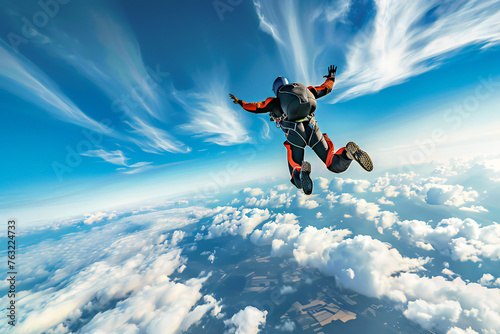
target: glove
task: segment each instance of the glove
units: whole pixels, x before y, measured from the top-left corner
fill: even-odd
[[[232,94],[229,94],[230,98],[233,99],[233,103],[242,105],[242,100],[239,99]]]
[[[337,66],[333,65],[328,68],[328,75],[323,76],[326,78],[330,78],[335,79],[337,68]]]

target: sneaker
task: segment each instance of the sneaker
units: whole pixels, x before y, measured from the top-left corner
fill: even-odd
[[[358,162],[362,168],[369,172],[373,170],[373,164],[371,159],[367,153],[359,148],[359,146],[353,142],[350,142],[346,145],[345,150],[346,154],[349,159],[354,160]]]
[[[302,188],[304,192],[306,195],[310,195],[312,193],[313,187],[313,182],[310,177],[311,169],[311,165],[308,161],[304,161],[301,167],[301,171],[300,175]]]

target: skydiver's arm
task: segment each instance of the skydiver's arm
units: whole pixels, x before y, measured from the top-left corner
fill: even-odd
[[[316,99],[324,96],[328,94],[332,91],[335,80],[337,68],[337,67],[333,65],[328,68],[328,74],[324,76],[327,80],[320,86],[315,87],[311,86],[307,88],[312,92]]]
[[[316,87],[312,86],[308,87],[308,89],[312,92],[316,99],[324,96],[328,94],[332,91],[334,83],[334,78],[330,77],[328,77],[325,82],[321,85]]]
[[[277,101],[276,98],[270,97],[265,100],[265,101],[253,103],[248,103],[235,97],[234,95],[230,94],[230,96],[233,100],[234,103],[239,104],[246,110],[253,113],[268,113],[272,111],[276,105]]]

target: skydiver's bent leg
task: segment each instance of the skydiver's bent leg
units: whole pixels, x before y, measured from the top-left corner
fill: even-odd
[[[344,146],[335,152],[333,144],[326,134],[322,134],[316,124],[315,130],[311,138],[310,145],[314,151],[318,156],[325,164],[327,168],[331,171],[335,173],[342,173],[348,169],[352,161],[348,156]]]

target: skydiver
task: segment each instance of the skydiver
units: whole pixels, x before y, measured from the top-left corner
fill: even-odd
[[[335,152],[333,143],[325,133],[321,133],[315,119],[316,100],[330,93],[334,85],[337,67],[332,65],[328,69],[328,75],[323,76],[327,79],[322,85],[315,87],[311,86],[307,87],[299,83],[293,83],[289,84],[287,79],[280,76],[274,81],[272,89],[276,97],[269,97],[265,101],[254,103],[248,103],[229,94],[234,103],[240,105],[246,110],[253,113],[269,113],[270,117],[284,132],[287,139],[284,144],[287,150],[287,157],[291,179],[291,183],[308,195],[312,193],[313,183],[310,177],[311,169],[310,162],[304,161],[305,147],[310,146],[331,172],[341,173],[347,170],[353,160],[357,161],[363,169],[369,172],[373,170],[373,164],[368,154],[362,150],[354,142],[350,142]]]

